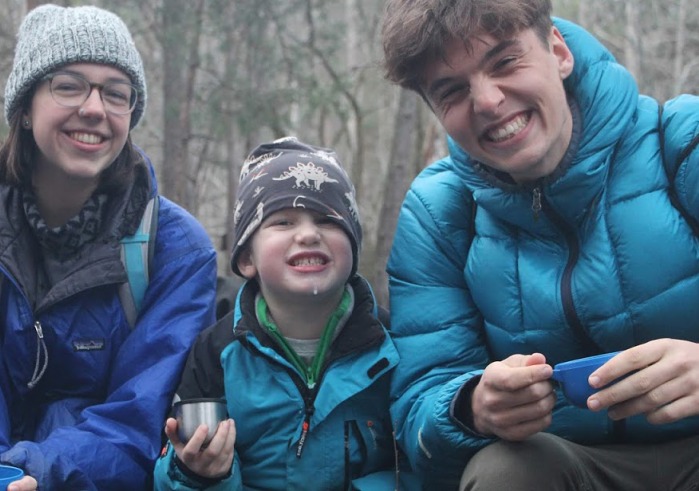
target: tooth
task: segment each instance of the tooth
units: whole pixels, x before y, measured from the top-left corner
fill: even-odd
[[[96,135],[77,132],[72,134],[72,138],[73,138],[77,141],[90,144],[95,144],[101,141],[100,137]]]
[[[501,141],[513,135],[522,129],[526,124],[526,118],[523,116],[519,116],[514,120],[506,124],[505,126],[495,130],[491,134],[491,138],[495,141]]]

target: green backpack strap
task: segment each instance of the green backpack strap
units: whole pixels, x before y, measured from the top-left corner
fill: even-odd
[[[157,195],[148,202],[138,229],[133,235],[122,237],[121,242],[121,258],[127,274],[128,281],[119,286],[119,296],[129,325],[133,330],[141,307],[149,281],[149,266],[152,260],[154,245],[155,240],[149,240],[156,237],[159,202]]]

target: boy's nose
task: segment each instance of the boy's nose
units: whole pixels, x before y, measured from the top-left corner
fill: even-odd
[[[296,235],[296,239],[301,243],[317,243],[320,239],[320,232],[318,227],[314,224],[310,223],[306,223],[299,226]]]

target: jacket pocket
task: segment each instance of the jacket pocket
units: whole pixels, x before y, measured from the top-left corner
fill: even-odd
[[[345,466],[346,482],[378,470],[393,468],[395,461],[392,428],[388,420],[368,420],[354,420],[345,422]]]

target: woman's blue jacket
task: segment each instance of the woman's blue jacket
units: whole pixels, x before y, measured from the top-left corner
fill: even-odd
[[[216,255],[204,228],[183,209],[161,196],[150,278],[135,327],[129,327],[117,290],[128,279],[120,255],[120,237],[134,232],[144,211],[133,209],[135,193],[153,197],[157,191],[149,163],[136,167],[136,178],[126,191],[108,201],[107,220],[95,240],[82,246],[80,253],[47,271],[55,280],[44,298],[33,298],[36,264],[42,257],[22,209],[21,193],[16,187],[0,186],[0,268],[1,276],[0,315],[0,463],[18,466],[37,479],[40,490],[66,490],[133,491],[150,489],[153,466],[162,445],[162,428],[188,352],[197,334],[214,320],[216,280]],[[43,339],[37,337],[40,326]]]

